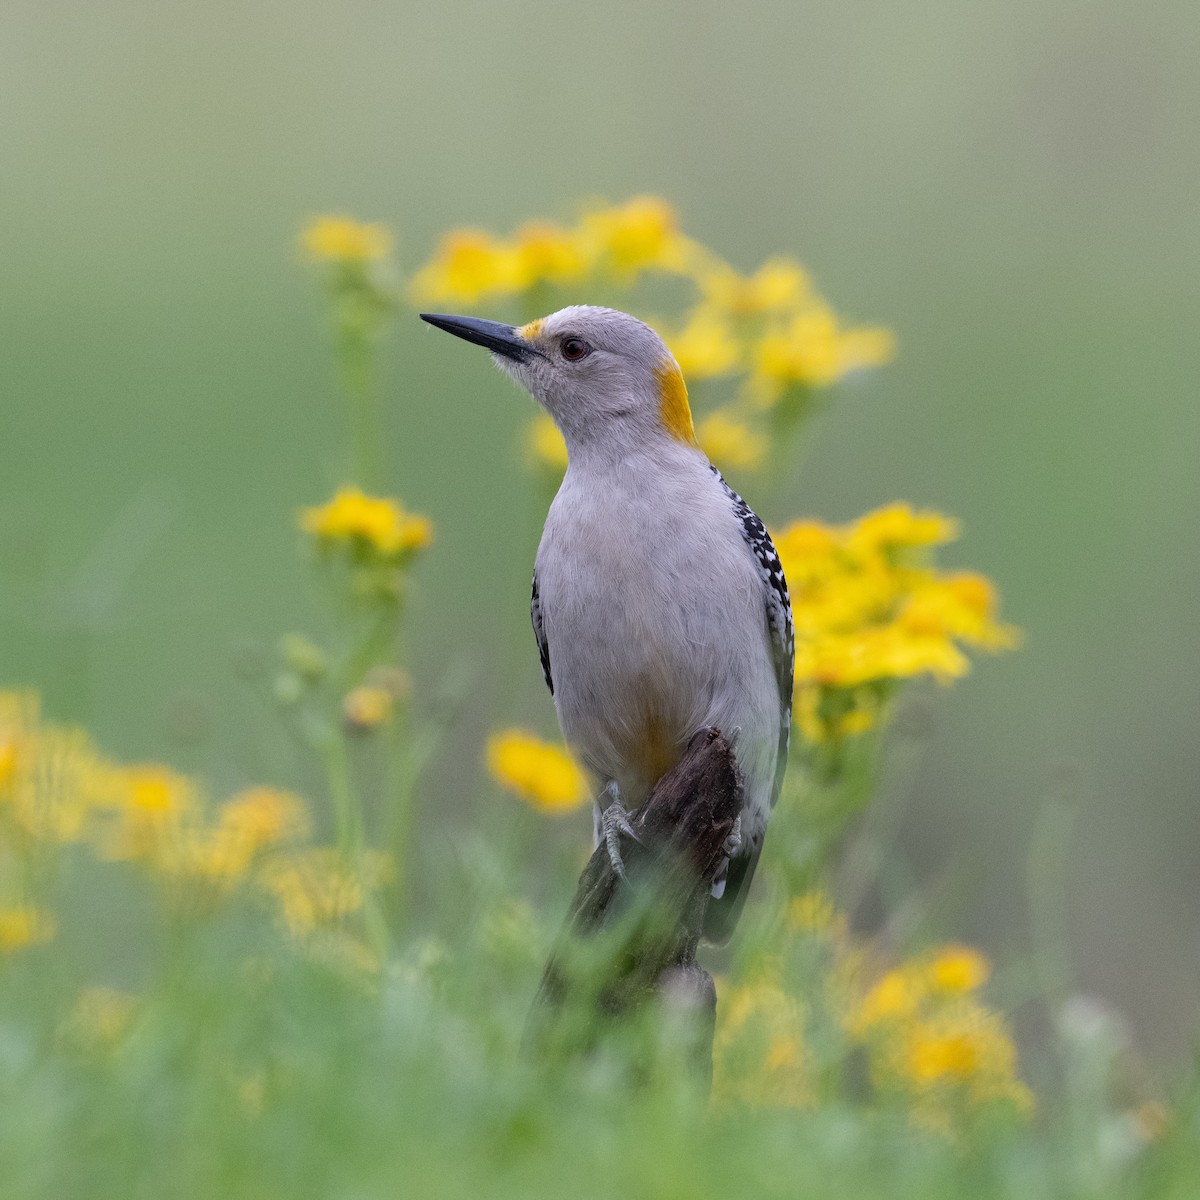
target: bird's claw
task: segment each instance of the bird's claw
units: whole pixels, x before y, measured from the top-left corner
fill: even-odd
[[[641,845],[641,840],[629,820],[629,812],[615,799],[601,812],[601,827],[606,848],[614,871],[623,882],[627,879],[618,839],[622,833]]]
[[[741,814],[739,813],[723,846],[723,852],[727,857],[732,858],[738,854],[744,842],[741,826]]]

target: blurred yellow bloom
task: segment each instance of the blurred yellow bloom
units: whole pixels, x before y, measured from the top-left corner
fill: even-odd
[[[56,933],[56,923],[50,914],[33,906],[0,907],[0,952],[11,952],[49,941]]]
[[[381,687],[370,685],[362,685],[352,690],[343,697],[342,706],[343,716],[347,724],[353,728],[366,730],[375,728],[387,722],[391,717],[393,706],[393,696],[389,691]]]
[[[186,859],[179,864],[179,869],[227,884],[236,883],[244,877],[257,857],[265,850],[305,836],[309,833],[309,814],[303,802],[290,792],[268,787],[254,787],[238,793],[222,806],[213,827],[195,832],[189,844]]]
[[[959,534],[959,522],[931,510],[915,510],[906,502],[896,502],[871,511],[860,518],[848,531],[848,543],[853,552],[864,554],[903,547],[943,544],[955,540]]]
[[[970,664],[963,647],[997,651],[1016,644],[1016,631],[998,620],[998,599],[990,582],[975,573],[939,574],[930,562],[931,548],[957,536],[957,523],[933,511],[914,511],[907,503],[881,507],[848,526],[827,526],[811,521],[795,522],[774,538],[790,587],[796,634],[794,715],[802,732],[813,742],[844,737],[872,728],[885,708],[892,684],[922,674],[946,683],[967,673]]]
[[[582,223],[583,232],[594,241],[607,264],[617,276],[634,276],[640,272],[652,269],[675,272],[683,271],[687,267],[689,243],[679,231],[675,211],[665,200],[654,196],[639,196],[621,205],[603,207],[585,213]]]
[[[872,987],[850,1019],[851,1027],[861,1034],[882,1022],[911,1018],[916,1014],[918,1006],[925,996],[925,984],[922,978],[895,968],[888,972]]]
[[[665,339],[685,378],[693,380],[725,376],[734,373],[739,367],[742,354],[742,348],[729,323],[720,313],[711,308],[703,307],[693,311],[684,327],[676,334],[666,333]]]
[[[417,271],[410,287],[417,300],[471,304],[486,296],[517,293],[524,288],[526,266],[517,247],[493,237],[484,230],[462,229],[449,232],[439,243],[430,261]]]
[[[797,998],[787,993],[769,971],[760,978],[733,987],[719,997],[717,1027],[713,1047],[713,1096],[717,1102],[736,1103],[758,1108],[793,1108],[810,1106],[815,1100],[814,1080],[804,1037],[804,1007]]]
[[[933,988],[943,993],[959,993],[975,991],[985,984],[990,973],[990,966],[986,958],[972,947],[960,945],[949,945],[942,948],[930,962],[929,973]]]
[[[752,276],[742,276],[724,263],[703,272],[698,279],[699,286],[709,303],[735,316],[751,316],[774,312],[783,312],[800,308],[811,294],[811,281],[802,267],[792,259],[780,256],[764,262]]]
[[[529,222],[518,230],[515,239],[517,275],[523,287],[527,288],[543,282],[562,284],[579,282],[588,272],[590,265],[588,251],[578,232],[545,222]]]
[[[424,516],[408,513],[394,499],[369,496],[353,485],[341,488],[327,504],[303,510],[300,527],[324,543],[345,543],[358,552],[386,559],[401,559],[429,545],[433,536],[432,523]]]
[[[196,789],[191,781],[168,768],[157,764],[140,764],[135,766],[115,769],[112,773],[107,799],[113,819],[102,847],[103,855],[112,860],[140,861],[170,869],[177,868],[189,830],[184,827],[196,814],[198,807]]]
[[[996,1103],[1008,1104],[1023,1114],[1031,1107],[1031,1094],[1017,1076],[1016,1050],[1004,1019],[979,1001],[975,993],[986,979],[987,962],[977,951],[965,946],[946,946],[931,954],[921,955],[885,973],[848,1012],[847,1028],[866,1048],[872,1082],[881,1094],[903,1099],[916,1123],[952,1136],[975,1111]]]
[[[534,462],[558,474],[564,473],[568,465],[568,456],[566,444],[561,433],[551,417],[542,411],[528,425],[527,443]]]
[[[840,930],[844,925],[844,921],[837,912],[832,900],[824,891],[814,890],[795,897],[790,901],[786,911],[786,923],[790,929],[820,935]]]
[[[259,875],[261,886],[277,901],[283,921],[294,936],[303,937],[324,928],[335,927],[344,918],[360,911],[364,902],[363,884],[337,852],[327,848],[316,848],[277,855],[266,862]],[[367,886],[378,884],[385,872],[385,861],[381,855],[366,855]]]
[[[788,387],[825,387],[856,369],[885,364],[894,357],[894,337],[888,330],[876,328],[843,328],[830,307],[823,301],[813,297],[803,309],[784,323],[769,330],[757,343],[753,351],[752,379],[754,390],[762,401],[772,404]]]
[[[38,698],[30,692],[0,692],[0,809],[7,808],[18,831],[30,839],[53,842],[74,842],[85,835],[88,818],[96,799],[96,781],[104,776],[106,769],[85,731],[42,723]]]
[[[766,453],[767,441],[765,436],[751,429],[724,410],[717,410],[701,420],[696,431],[698,442],[708,458],[723,469],[750,470],[760,465]]]
[[[0,735],[0,790],[7,787],[17,774],[18,753],[15,735],[5,733]]]
[[[492,778],[540,811],[550,813],[570,811],[585,803],[591,797],[587,778],[564,747],[546,742],[534,735],[518,729],[510,729],[491,735],[487,745],[487,765]]]
[[[384,259],[391,251],[393,240],[390,232],[383,224],[359,222],[346,216],[324,216],[314,220],[302,230],[301,241],[306,252],[315,260],[345,263],[362,263]]]

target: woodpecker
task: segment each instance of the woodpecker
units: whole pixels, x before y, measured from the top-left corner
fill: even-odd
[[[633,835],[627,816],[679,760],[695,732],[713,725],[730,737],[745,784],[744,805],[707,907],[703,934],[711,942],[726,942],[742,910],[786,767],[791,721],[794,640],[789,594],[779,558],[764,525],[697,446],[683,373],[660,337],[643,322],[623,312],[592,306],[572,306],[520,327],[469,317],[421,314],[424,321],[491,351],[494,362],[543,405],[566,439],[569,466],[547,516],[535,562],[530,613],[542,668],[567,745],[600,783],[594,811],[595,842],[606,841],[615,869],[622,872],[618,834]]]

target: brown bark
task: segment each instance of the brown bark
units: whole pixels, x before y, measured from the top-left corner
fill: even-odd
[[[694,960],[712,882],[723,858],[723,848],[742,806],[742,785],[731,747],[718,730],[711,728],[696,734],[680,762],[659,781],[648,800],[629,817],[638,839],[620,838],[626,878],[620,878],[601,843],[582,872],[564,929],[548,961],[531,1013],[527,1045],[542,1054],[585,1050],[643,1006],[654,1001],[682,1011],[691,1025],[690,1054],[697,1072],[711,1076],[712,1039],[715,1017],[715,992],[711,976]]]

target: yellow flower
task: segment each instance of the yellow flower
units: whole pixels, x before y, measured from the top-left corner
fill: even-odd
[[[898,623],[909,635],[937,638],[959,638],[989,650],[1013,648],[1019,641],[1019,632],[1012,627],[999,622],[996,617],[998,602],[994,586],[983,576],[972,573],[957,573],[922,583],[905,603],[898,617]]]
[[[786,924],[793,930],[821,935],[836,931],[843,927],[844,919],[840,917],[830,897],[824,891],[814,890],[792,898],[786,911]]]
[[[842,329],[832,309],[822,300],[813,296],[804,308],[781,325],[777,325],[764,334],[755,347],[752,366],[754,390],[765,403],[773,403],[788,387],[827,387],[853,370],[888,363],[894,355],[894,337],[888,330],[873,328]]]
[[[851,551],[860,554],[883,551],[888,549],[942,544],[955,540],[959,534],[959,522],[931,510],[915,510],[907,503],[897,502],[871,511],[858,520],[849,531],[848,543]]]
[[[98,781],[107,771],[85,731],[42,724],[38,699],[33,693],[0,693],[0,804],[8,809],[20,833],[34,840],[53,842],[73,842],[84,836]]]
[[[259,876],[262,887],[277,901],[285,924],[293,936],[302,937],[324,928],[335,927],[342,919],[359,911],[364,903],[363,884],[337,852],[330,849],[309,849],[276,856],[265,863]],[[367,859],[367,885],[372,886],[383,877],[385,865],[381,855],[369,855]]]
[[[568,464],[568,456],[566,444],[561,433],[551,417],[545,413],[539,413],[528,426],[527,442],[531,456],[536,463],[547,468],[554,473],[561,474],[566,471]]]
[[[886,973],[870,990],[858,1008],[850,1017],[850,1027],[860,1033],[868,1030],[880,1023],[906,1019],[914,1016],[925,994],[925,988],[921,979],[899,969],[895,969]]]
[[[27,905],[25,906],[0,908],[0,952],[11,952],[49,941],[56,933],[56,923],[51,915],[43,910]]]
[[[545,742],[534,735],[518,729],[510,729],[490,736],[487,746],[487,763],[489,771],[495,780],[540,811],[550,813],[570,811],[585,803],[591,797],[587,778],[564,747]]]
[[[518,277],[525,288],[544,282],[562,284],[578,282],[585,276],[590,266],[588,252],[577,232],[544,222],[530,222],[519,228],[515,238]]]
[[[302,231],[301,240],[304,248],[311,258],[320,261],[347,263],[362,263],[385,259],[392,249],[393,240],[390,231],[381,224],[359,222],[346,216],[324,216],[314,220]]]
[[[885,713],[892,683],[927,674],[945,684],[966,674],[970,664],[963,647],[995,651],[1016,645],[1016,631],[998,621],[996,592],[988,580],[974,573],[939,574],[932,564],[932,548],[957,536],[957,523],[933,511],[915,511],[908,504],[893,504],[876,510],[842,528],[811,521],[796,522],[779,533],[775,540],[790,588],[796,636],[794,715],[806,738],[817,741],[841,738],[870,729]]]
[[[769,969],[760,978],[735,986],[719,998],[713,1050],[713,1093],[715,1100],[762,1108],[809,1107],[815,1100],[814,1082],[804,1036],[804,1009],[800,1002],[785,991]]]
[[[414,275],[411,286],[415,297],[424,301],[442,301],[471,304],[486,296],[518,293],[525,287],[525,264],[518,249],[510,244],[494,238],[484,230],[460,229],[446,234],[436,248],[433,257]]]
[[[4,789],[16,776],[18,764],[18,754],[15,736],[11,734],[5,733],[0,735],[0,789]]]
[[[913,1122],[952,1137],[975,1112],[996,1104],[1007,1104],[1022,1114],[1030,1111],[1032,1095],[1017,1076],[1016,1050],[1004,1019],[981,1003],[975,994],[986,978],[987,961],[970,947],[948,946],[931,955],[921,955],[887,972],[851,1010],[846,1028],[865,1047],[872,1083],[880,1094],[904,1101]]]
[[[703,419],[697,428],[697,438],[702,449],[708,458],[723,468],[738,470],[750,470],[760,465],[765,455],[767,443],[765,436],[752,430],[723,410],[717,410]]]
[[[792,259],[782,256],[764,262],[752,276],[744,277],[723,263],[702,273],[697,280],[709,303],[736,316],[753,316],[771,312],[783,312],[800,308],[811,294],[811,281],[802,267]]]
[[[945,1078],[967,1079],[977,1071],[981,1060],[981,1049],[977,1040],[965,1032],[942,1034],[922,1028],[913,1033],[909,1049],[910,1056],[909,1069],[913,1078],[919,1085]]]
[[[102,844],[102,855],[112,860],[142,861],[169,871],[178,870],[190,831],[188,827],[198,811],[198,800],[195,788],[191,781],[168,768],[157,764],[142,764],[113,770],[106,798],[114,820]]]
[[[586,213],[582,222],[584,234],[594,240],[605,260],[616,275],[629,277],[650,269],[677,272],[686,270],[689,243],[678,230],[675,212],[665,200],[651,195],[632,198],[623,205],[607,207]]]
[[[375,728],[387,722],[391,716],[393,705],[393,695],[381,686],[363,685],[352,690],[343,697],[342,708],[345,721],[353,728],[365,730]]]
[[[269,787],[254,787],[240,792],[223,805],[213,827],[190,829],[171,867],[177,874],[193,876],[229,888],[244,879],[255,860],[265,850],[307,835],[309,828],[308,812],[302,801],[292,793]]]
[[[686,325],[676,334],[667,333],[665,340],[685,377],[692,380],[725,376],[735,372],[739,366],[742,352],[741,346],[727,320],[715,309],[703,307],[693,311]]]
[[[292,793],[272,787],[258,786],[241,791],[224,804],[217,819],[220,827],[258,848],[274,845],[282,841],[305,836],[309,828],[308,812],[303,802]]]
[[[432,542],[433,528],[427,517],[406,512],[394,499],[369,496],[353,485],[341,488],[327,504],[302,511],[301,527],[323,543],[347,543],[352,550],[386,559],[402,559],[428,546]]]
[[[990,967],[986,958],[976,950],[968,946],[949,945],[942,948],[932,960],[929,970],[932,986],[937,991],[950,994],[975,991],[984,985],[990,973]]]
[[[979,1106],[998,1100],[1014,1103],[1020,1110],[1027,1110],[1031,1099],[1029,1091],[1016,1077],[1016,1050],[1006,1025],[1000,1016],[972,1002],[955,1009],[947,1009],[926,1020],[916,1022],[906,1032],[903,1043],[904,1058],[900,1063],[903,1078],[892,1081],[920,1091],[941,1086],[958,1085],[970,1105]]]

